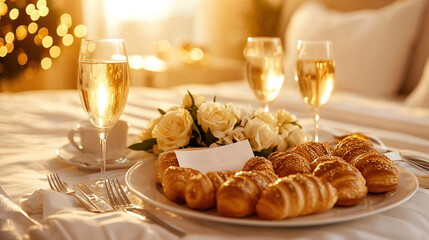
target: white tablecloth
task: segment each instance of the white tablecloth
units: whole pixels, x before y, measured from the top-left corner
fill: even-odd
[[[53,90],[0,94],[0,187],[17,203],[22,195],[31,193],[39,189],[50,189],[45,175],[51,172],[57,172],[68,182],[75,183],[84,179],[88,182],[98,177],[98,171],[82,170],[61,161],[55,155],[56,150],[68,143],[67,133],[78,120],[86,119],[76,90]],[[189,233],[188,238],[199,239],[227,239],[231,238],[260,239],[278,239],[289,238],[312,239],[426,239],[429,235],[429,190],[419,188],[416,194],[407,202],[393,209],[361,219],[328,225],[300,228],[269,228],[238,226],[198,220],[169,214],[159,209],[152,209],[156,215],[163,217],[166,221],[179,227]],[[429,111],[422,109],[408,109],[399,102],[387,102],[379,100],[370,100],[343,94],[334,94],[329,102],[322,111],[322,127],[368,132],[375,134],[385,141],[390,146],[410,149],[429,154]],[[167,108],[180,102],[187,89],[194,93],[203,93],[209,101],[215,94],[219,102],[230,102],[243,107],[256,107],[257,103],[251,92],[244,82],[213,85],[190,85],[167,89],[156,89],[136,87],[131,88],[127,105],[121,118],[131,125],[130,134],[138,134],[149,119],[158,116],[157,108]],[[296,91],[286,89],[282,91],[276,102],[272,104],[272,109],[283,107],[297,115],[305,125],[312,126],[308,111]],[[108,175],[123,178],[127,169],[108,171]],[[164,231],[153,223],[140,223],[153,232]],[[156,238],[169,238],[172,236],[159,234]],[[35,216],[43,225],[43,218]]]

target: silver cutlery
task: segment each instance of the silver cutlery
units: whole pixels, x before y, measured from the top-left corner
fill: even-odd
[[[53,173],[48,175],[47,176],[48,182],[52,190],[69,195],[71,195],[75,197],[80,202],[83,207],[89,211],[94,212],[102,212],[96,206],[91,203],[87,201],[76,193],[76,190],[71,187],[65,182],[61,179],[57,173]]]
[[[182,238],[186,235],[186,233],[167,223],[162,220],[139,206],[132,204],[126,194],[123,190],[118,180],[119,179],[105,179],[105,184],[108,197],[111,204],[114,209],[127,212],[128,213],[141,219],[141,217],[147,217],[149,218],[172,233]]]
[[[107,212],[115,210],[110,206],[102,199],[92,192],[86,185],[82,183],[78,183],[77,185],[78,189],[86,199],[90,202],[101,212]]]

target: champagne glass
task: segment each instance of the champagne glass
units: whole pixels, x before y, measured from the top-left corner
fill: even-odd
[[[284,68],[283,63],[284,55],[280,38],[270,37],[249,37],[244,51],[244,55],[246,59],[246,64],[245,71],[248,82],[254,94],[259,101],[266,112],[269,112],[269,105],[278,95],[284,81]]]
[[[128,60],[125,47],[125,43],[123,39],[109,39],[87,40],[83,39],[81,43],[78,64],[78,77],[77,86],[82,106],[88,118],[96,129],[100,139],[101,153],[101,175],[99,179],[91,185],[94,191],[104,191],[104,185],[106,162],[106,142],[109,133],[120,117],[126,104],[129,90],[129,69]]]
[[[298,46],[296,72],[295,79],[298,83],[301,95],[304,102],[310,107],[314,121],[314,141],[318,142],[319,140],[318,130],[319,130],[320,109],[328,100],[334,87],[335,71],[335,63],[333,59],[333,52],[332,43],[329,41],[298,41]]]

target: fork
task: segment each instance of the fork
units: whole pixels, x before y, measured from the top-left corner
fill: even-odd
[[[105,184],[108,197],[112,207],[116,210],[124,211],[132,215],[140,218],[140,216],[148,217],[149,218],[172,233],[182,238],[186,235],[186,233],[168,224],[159,218],[139,206],[132,204],[124,191],[119,183],[118,179],[105,179]]]
[[[84,199],[76,193],[76,191],[65,182],[61,179],[57,173],[54,173],[47,175],[48,182],[52,190],[69,195],[71,195],[75,197],[80,202],[83,207],[89,211],[94,212],[98,212],[96,213],[102,212],[101,210],[89,202]]]

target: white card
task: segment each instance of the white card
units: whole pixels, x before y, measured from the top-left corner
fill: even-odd
[[[254,157],[254,155],[248,140],[247,140],[219,147],[194,150],[177,150],[175,151],[180,167],[192,168],[198,170],[203,173],[211,171],[240,170],[241,170],[244,165],[250,158]]]

